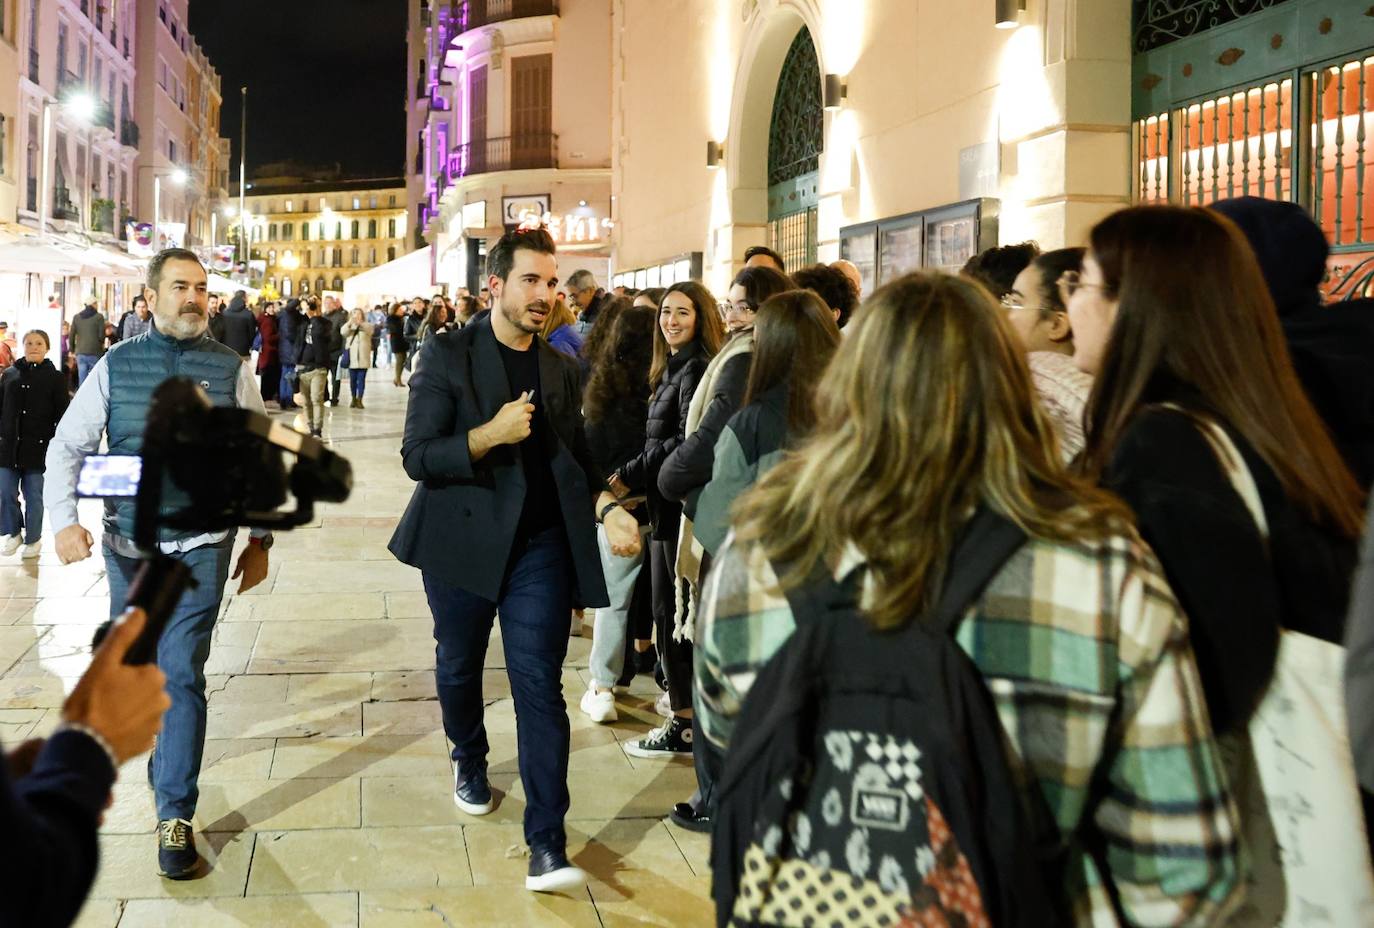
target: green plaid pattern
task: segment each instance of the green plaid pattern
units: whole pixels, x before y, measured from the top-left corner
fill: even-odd
[[[1078,926],[1176,926],[1216,924],[1237,902],[1243,871],[1236,811],[1211,729],[1183,614],[1152,551],[1134,534],[1074,545],[1032,539],[1004,566],[962,623],[957,640],[984,674],[1012,749],[1013,769],[1038,781],[1063,836],[1077,834],[1066,887]],[[705,736],[720,748],[729,743],[733,722],[757,674],[795,630],[794,618],[771,566],[757,546],[737,547],[732,538],[720,551],[703,596],[696,651],[696,712]],[[846,558],[836,578],[861,567],[861,558]]]

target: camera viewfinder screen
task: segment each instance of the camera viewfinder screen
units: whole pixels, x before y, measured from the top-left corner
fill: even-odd
[[[80,497],[136,497],[141,473],[142,459],[137,456],[100,456],[88,456],[84,461],[78,480],[77,491]]]

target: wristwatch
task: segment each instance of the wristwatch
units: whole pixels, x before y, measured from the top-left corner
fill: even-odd
[[[621,503],[618,501],[612,501],[601,508],[598,515],[597,522],[599,523],[603,523],[607,515],[612,509],[621,507]]]
[[[270,551],[274,544],[274,536],[272,532],[260,537],[253,536],[249,538],[249,543],[258,545],[262,548],[264,552]]]

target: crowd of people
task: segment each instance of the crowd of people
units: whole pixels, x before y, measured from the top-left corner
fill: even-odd
[[[988,249],[955,273],[914,272],[863,295],[860,271],[847,261],[789,270],[770,248],[752,247],[721,299],[699,281],[607,291],[585,270],[560,283],[556,245],[543,229],[512,231],[491,246],[483,291],[352,310],[314,299],[206,313],[201,362],[222,401],[256,408],[301,394],[315,436],[344,379],[361,407],[367,370],[380,364],[410,390],[400,462],[417,487],[389,545],[396,558],[419,569],[435,626],[437,694],[450,750],[454,803],[469,816],[492,811],[481,678],[491,629],[499,621],[516,714],[530,890],[564,891],[586,880],[566,855],[570,727],[560,676],[576,617],[592,609],[590,683],[577,706],[594,723],[614,723],[634,677],[653,677],[662,724],[624,748],[636,758],[693,763],[697,789],[663,812],[681,827],[712,834],[713,893],[719,924],[953,924],[1275,925],[1318,910],[1329,925],[1367,924],[1374,905],[1368,819],[1374,807],[1374,552],[1358,557],[1374,463],[1374,305],[1322,302],[1328,243],[1299,205],[1242,197],[1205,208],[1133,207],[1105,217],[1080,246],[1042,252],[1033,242]],[[71,330],[81,389],[66,416],[68,392],[39,332],[0,379],[0,484],[5,545],[34,517],[9,501],[46,462],[62,486],[49,494],[64,563],[91,554],[69,493],[74,463],[100,443],[132,448],[136,417],[119,414],[131,364],[160,362],[159,345],[137,334],[184,323],[161,265],[146,303],[118,323],[133,341],[102,361],[79,313]],[[190,873],[209,616],[225,586],[231,537],[173,537],[163,544],[205,575],[206,592],[180,607],[160,673],[171,699],[149,775],[158,799],[161,868],[169,877]],[[112,598],[129,582],[128,507],[111,506],[106,527]],[[115,763],[146,744],[142,731],[109,738],[73,710],[68,731],[88,733]],[[16,432],[14,404],[42,410],[55,428]],[[244,584],[265,571],[270,535],[254,534]]]

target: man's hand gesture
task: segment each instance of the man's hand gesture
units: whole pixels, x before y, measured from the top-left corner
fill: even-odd
[[[530,391],[526,391],[518,398],[502,406],[496,415],[485,427],[489,432],[493,444],[518,444],[531,434],[533,415],[536,407],[530,402],[532,398]]]
[[[94,540],[90,533],[79,524],[73,524],[57,533],[56,538],[56,549],[62,564],[72,564],[86,559],[91,556]]]

